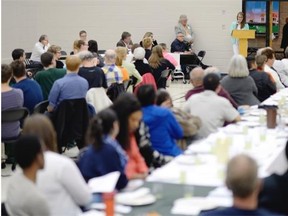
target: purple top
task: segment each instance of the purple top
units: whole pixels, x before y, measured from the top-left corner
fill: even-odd
[[[12,108],[18,108],[23,107],[23,102],[24,102],[22,90],[13,88],[12,90],[6,92],[2,92],[1,95],[2,102],[1,105],[1,111]],[[20,131],[20,122],[18,121],[16,122],[3,123],[2,126],[1,130],[2,134],[2,138],[11,138],[16,137],[19,135]]]

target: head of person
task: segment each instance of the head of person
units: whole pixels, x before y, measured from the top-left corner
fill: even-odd
[[[259,55],[255,57],[255,62],[258,70],[264,70],[264,67],[267,60],[267,57],[264,55]]]
[[[125,47],[116,47],[115,51],[116,53],[116,65],[118,66],[122,66],[122,62],[126,59],[128,51],[129,50]]]
[[[178,32],[176,38],[178,41],[183,42],[184,40],[184,34],[182,32]]]
[[[43,141],[44,149],[50,151],[57,152],[57,142],[56,133],[53,125],[49,118],[47,116],[39,114],[34,114],[25,119],[23,127],[23,134],[26,135],[33,135],[37,136]]]
[[[151,32],[146,32],[143,37],[143,39],[147,37],[151,38],[153,42],[154,39],[153,36],[153,33]]]
[[[23,49],[19,48],[20,49],[14,49],[12,52],[12,56],[13,60],[19,60],[23,62],[24,62],[24,61],[26,57],[25,51]]]
[[[93,40],[89,40],[88,43],[88,51],[89,51],[93,53],[98,53],[98,45],[97,41]]]
[[[229,63],[228,70],[228,75],[231,77],[236,78],[247,77],[249,75],[249,71],[247,65],[246,59],[241,55],[234,55],[231,59]]]
[[[142,117],[141,105],[136,96],[130,93],[124,93],[120,95],[119,95],[112,106],[111,107],[116,113],[118,117],[119,121],[120,128],[119,133],[117,137],[118,142],[121,144],[122,148],[126,150],[130,148],[130,141],[129,136],[130,134],[135,132],[138,128]]]
[[[134,50],[139,47],[141,47],[140,44],[136,43],[132,45],[131,50],[132,54],[134,54]]]
[[[94,117],[90,121],[86,135],[87,144],[91,144],[97,149],[99,149],[103,144],[102,138],[106,135],[109,135],[115,139],[119,132],[119,124],[117,115],[114,110],[110,109],[112,108],[108,108],[101,111]]]
[[[164,43],[159,43],[159,44],[161,47],[163,52],[167,52],[167,45]]]
[[[22,61],[18,60],[13,61],[10,65],[11,69],[12,67],[13,76],[16,78],[21,78],[25,76],[26,76],[26,70],[25,65]]]
[[[137,92],[137,97],[139,101],[143,107],[153,105],[155,104],[156,97],[156,93],[154,87],[151,85],[144,85],[140,86]]]
[[[9,83],[12,77],[12,70],[10,66],[6,64],[1,64],[1,82],[2,84],[6,84]]]
[[[94,61],[94,55],[89,51],[82,51],[77,54],[81,60],[82,64],[85,64],[86,62],[90,62]]]
[[[159,45],[156,46],[152,48],[152,53],[149,59],[148,60],[149,63],[152,68],[158,68],[160,66],[161,62],[160,62],[163,58],[163,51],[161,46]]]
[[[116,54],[115,50],[109,49],[110,50],[106,50],[105,53],[104,57],[104,61],[106,65],[110,65],[115,64],[116,60]]]
[[[79,33],[80,40],[86,41],[87,39],[87,32],[85,30],[81,30]]]
[[[121,36],[121,39],[127,44],[129,44],[131,41],[131,34],[128,32],[124,31]]]
[[[210,67],[209,67],[204,70],[204,74],[206,75],[210,73],[214,73],[217,74],[221,79],[221,73],[219,69],[219,68],[212,66]]]
[[[156,105],[159,106],[170,108],[174,106],[173,105],[172,99],[168,91],[164,89],[159,89],[156,94]]]
[[[55,59],[56,59],[55,55],[54,55],[50,52],[46,52],[42,54],[40,58],[41,60],[41,64],[46,68],[50,67],[54,68],[56,67],[56,63]]]
[[[203,81],[203,86],[205,90],[207,90],[216,91],[220,84],[220,79],[218,75],[214,73],[210,73],[210,74],[205,75]]]
[[[150,37],[146,37],[144,38],[143,38],[142,42],[144,50],[145,49],[151,49],[152,47],[152,42],[153,42],[151,38]]]
[[[194,87],[198,87],[203,85],[203,81],[205,74],[204,70],[200,67],[197,67],[193,69],[192,70],[189,75],[190,75],[190,81]]]
[[[143,60],[145,57],[145,52],[144,48],[140,47],[139,47],[135,49],[134,52],[134,58],[137,60]]]
[[[49,42],[48,37],[47,35],[41,35],[39,39],[39,42],[46,46],[47,46]]]
[[[241,25],[241,28],[243,28],[246,22],[245,20],[245,16],[243,12],[238,12],[237,15],[237,23]]]
[[[247,66],[249,70],[256,69],[257,69],[256,62],[255,61],[255,57],[253,56],[248,56],[247,58],[246,56]]]
[[[226,174],[226,184],[228,188],[232,191],[234,199],[235,198],[245,199],[254,195],[256,200],[260,187],[260,182],[258,178],[258,169],[256,161],[249,156],[244,154],[241,154],[234,157],[228,162]]]
[[[74,48],[74,51],[78,52],[88,50],[88,44],[83,40],[77,40],[75,41],[74,42],[74,46],[73,44]],[[74,54],[76,54],[75,52]]]
[[[80,65],[81,65],[81,58],[80,60],[79,56],[75,55],[69,55],[71,56],[67,56],[66,61],[65,60],[67,71],[75,73],[78,73]]]
[[[187,24],[188,19],[186,15],[182,14],[181,16],[180,14],[179,21],[178,22],[184,26],[188,25]]]
[[[266,64],[271,67],[272,67],[275,61],[275,53],[272,48],[268,47],[266,47],[266,48],[262,50],[261,55],[265,55],[267,58]]]
[[[32,168],[36,170],[36,171],[44,168],[44,158],[43,151],[41,145],[40,139],[36,136],[30,135],[22,135],[16,143],[15,148],[15,158],[20,167],[25,171],[25,170],[30,169]]]
[[[59,60],[61,56],[61,47],[56,45],[51,45],[48,49],[47,51],[53,54],[54,55],[56,60]]]

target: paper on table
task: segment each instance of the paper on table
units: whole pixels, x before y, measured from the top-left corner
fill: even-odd
[[[107,193],[112,192],[114,191],[118,180],[120,175],[120,172],[118,171],[114,171],[116,172],[112,172],[103,176],[93,178],[88,181],[88,185],[93,193]]]
[[[130,180],[127,185],[122,191],[121,189],[121,192],[132,191],[133,191],[140,187],[144,184],[144,180],[140,179],[133,179],[135,180]]]
[[[115,207],[115,211],[122,214],[127,214],[131,212],[132,210],[133,209],[129,206],[126,206],[118,204],[117,204],[113,207]],[[106,206],[104,203],[94,203],[89,206],[93,209],[101,210],[105,210]]]
[[[106,216],[105,212],[102,212],[94,210],[89,210],[91,211],[84,212],[79,215],[81,216]],[[122,216],[119,214],[114,214],[114,216]]]

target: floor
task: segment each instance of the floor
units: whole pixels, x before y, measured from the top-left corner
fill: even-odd
[[[171,82],[167,88],[167,89],[171,96],[173,101],[174,106],[179,107],[181,107],[185,101],[184,96],[187,91],[192,88],[191,84],[184,84],[179,80],[180,81],[175,81]],[[6,168],[1,170],[1,201],[5,201],[6,199],[6,191],[9,180],[9,178],[13,173],[11,170],[11,165],[9,164],[5,166],[7,167]],[[69,157],[75,157],[78,153],[78,149],[79,148],[75,147],[66,151],[64,154],[65,155]]]

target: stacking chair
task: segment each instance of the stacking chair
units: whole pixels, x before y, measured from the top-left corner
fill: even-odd
[[[29,113],[28,109],[24,107],[20,107],[22,108],[15,108],[4,110],[1,112],[2,116],[1,121],[3,127],[3,123],[10,123],[23,121],[28,115]],[[14,157],[14,147],[20,135],[20,133],[18,136],[10,138],[5,138],[1,137],[1,142],[4,143],[5,147],[5,149],[10,149],[10,152],[8,156]],[[16,164],[15,159],[12,164],[12,170],[15,170],[16,166]],[[5,168],[6,164],[6,162],[2,162],[1,167],[4,168]]]
[[[47,100],[43,101],[35,105],[33,112],[33,114],[35,113],[44,114],[47,110],[48,104],[49,106],[49,102],[50,101]]]
[[[157,87],[157,89],[164,88],[164,89],[166,88],[166,84],[167,80],[170,75],[172,71],[173,70],[166,69],[165,71],[164,69],[161,73],[161,75],[158,79],[156,83]]]

